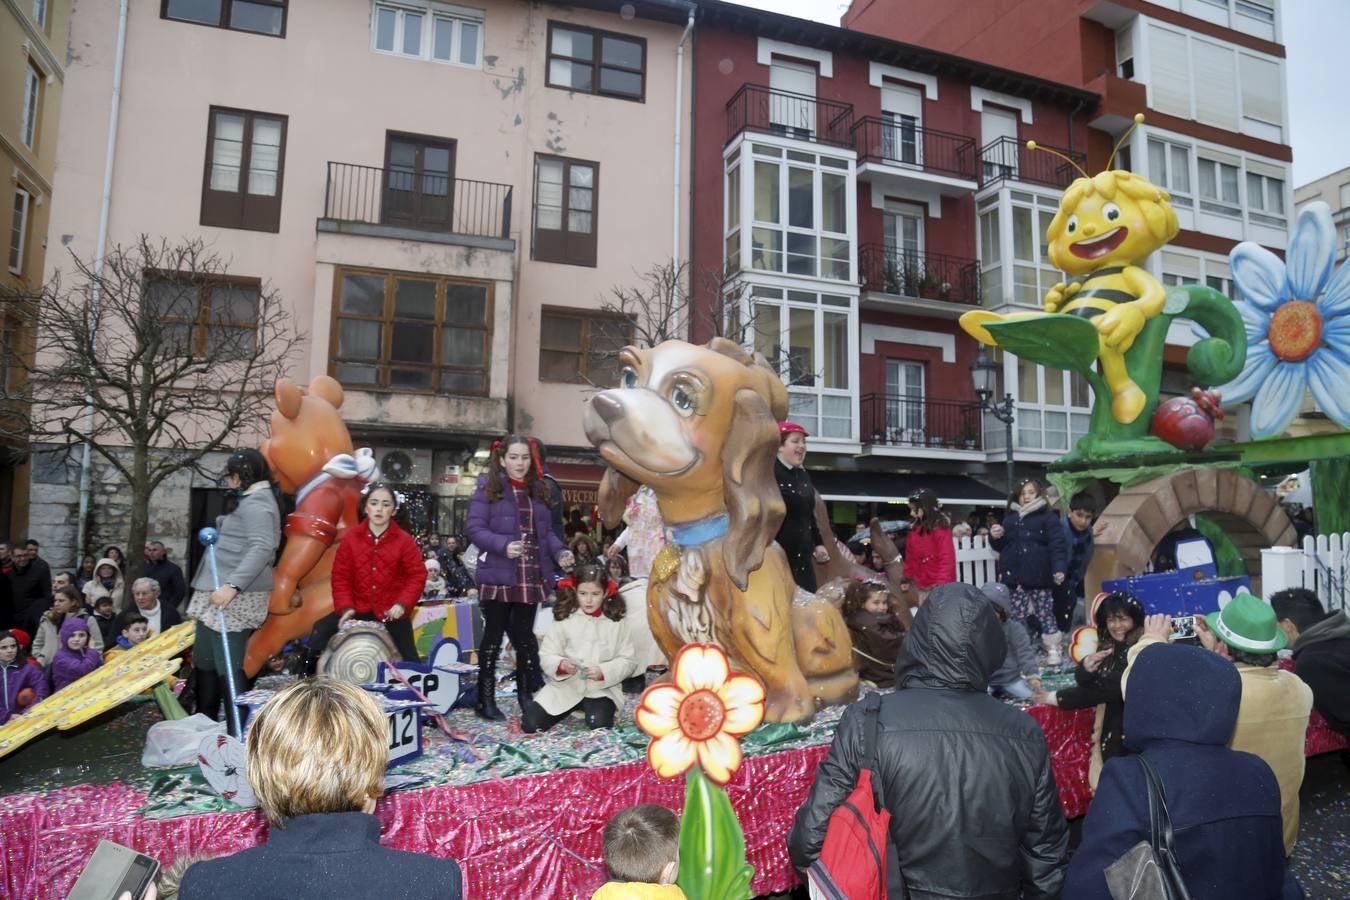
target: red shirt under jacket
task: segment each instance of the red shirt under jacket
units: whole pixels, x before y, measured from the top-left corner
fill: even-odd
[[[340,614],[349,609],[383,618],[392,605],[401,604],[408,616],[421,596],[426,576],[426,570],[415,540],[393,521],[378,539],[372,534],[365,521],[345,534],[339,546],[332,565],[331,583],[334,611]]]

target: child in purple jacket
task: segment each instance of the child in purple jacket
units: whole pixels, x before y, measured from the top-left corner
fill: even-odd
[[[28,664],[21,651],[17,638],[10,631],[0,631],[0,703],[0,726],[13,716],[21,714],[31,706],[47,696],[48,690],[44,673],[38,666]]]
[[[60,636],[61,647],[56,653],[51,666],[52,678],[54,689],[59,690],[91,672],[102,664],[102,657],[99,651],[89,648],[89,635],[87,622],[80,618],[72,616],[66,618],[61,627]]]

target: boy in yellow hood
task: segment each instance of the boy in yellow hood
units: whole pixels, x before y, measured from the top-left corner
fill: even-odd
[[[593,895],[592,900],[683,900],[687,895],[674,883],[678,872],[679,819],[671,810],[656,804],[644,804],[621,811],[606,824],[603,834],[603,845],[606,866],[614,880],[606,883]]]

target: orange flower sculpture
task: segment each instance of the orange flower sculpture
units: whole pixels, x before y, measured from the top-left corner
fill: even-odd
[[[672,663],[673,684],[656,684],[646,690],[635,714],[636,725],[653,738],[647,750],[648,763],[660,778],[673,778],[687,771],[697,761],[708,778],[719,785],[726,784],[743,761],[739,738],[754,730],[764,719],[765,693],[762,683],[752,676],[731,671],[727,654],[719,645],[693,643],[682,647]]]

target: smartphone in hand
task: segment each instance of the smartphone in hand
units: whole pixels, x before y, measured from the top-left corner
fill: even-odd
[[[1172,632],[1169,637],[1169,641],[1176,641],[1196,638],[1195,616],[1182,616],[1171,619]]]
[[[102,840],[78,877],[66,900],[115,900],[127,893],[135,900],[141,900],[156,878],[161,865],[154,858],[107,840]]]

